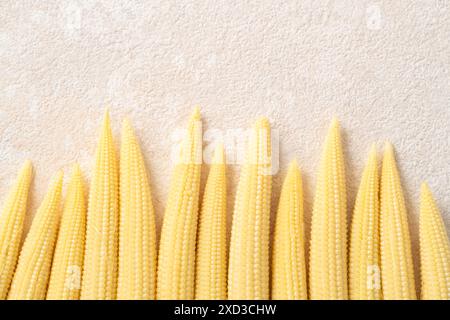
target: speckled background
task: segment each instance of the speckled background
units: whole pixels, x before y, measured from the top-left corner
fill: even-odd
[[[417,251],[418,215],[418,191],[422,180],[428,180],[449,227],[450,189],[450,3],[444,0],[394,1],[341,0],[337,1],[176,1],[26,1],[2,0],[0,6],[0,202],[3,198],[24,158],[32,158],[35,168],[30,217],[41,200],[50,176],[61,167],[67,172],[72,162],[79,161],[89,179],[99,126],[105,106],[110,106],[115,133],[119,131],[121,119],[128,114],[142,142],[150,172],[159,226],[161,222],[171,170],[171,137],[174,130],[183,126],[194,105],[200,105],[206,129],[229,130],[248,127],[258,115],[267,115],[280,135],[280,154],[281,172],[275,178],[273,201],[277,201],[281,180],[288,161],[295,156],[303,168],[306,196],[306,219],[309,220],[316,173],[322,143],[331,118],[335,115],[341,120],[347,164],[348,195],[350,212],[370,143],[377,142],[381,153],[383,141],[389,139],[395,146],[408,206],[414,245]],[[239,166],[230,164],[230,208],[233,201]]]

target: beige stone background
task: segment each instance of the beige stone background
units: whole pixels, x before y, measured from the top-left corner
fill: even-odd
[[[63,168],[68,176],[71,163],[78,161],[89,178],[100,123],[105,106],[110,106],[117,143],[120,123],[124,116],[130,116],[141,141],[148,165],[159,227],[162,219],[172,165],[170,158],[173,129],[183,127],[194,105],[200,105],[206,129],[228,130],[248,127],[258,115],[267,115],[280,135],[280,173],[274,177],[274,210],[287,162],[296,157],[303,169],[306,199],[306,220],[309,221],[316,174],[322,144],[331,118],[336,115],[341,121],[346,156],[349,208],[351,212],[362,169],[371,143],[376,141],[382,153],[383,142],[388,138],[395,146],[408,207],[414,247],[417,251],[419,186],[422,180],[428,180],[449,228],[450,188],[450,2],[444,0],[390,1],[349,0],[333,1],[234,1],[121,1],[115,0],[93,1],[24,1],[2,0],[0,6],[0,198],[2,202],[23,160],[31,158],[35,168],[30,210],[30,218],[42,198],[50,177],[57,169]],[[229,165],[229,205],[232,206],[239,165]]]

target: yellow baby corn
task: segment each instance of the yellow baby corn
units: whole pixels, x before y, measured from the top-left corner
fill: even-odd
[[[424,300],[450,300],[450,245],[445,226],[437,206],[427,184],[423,183],[421,188],[420,221],[420,242],[421,264],[421,277],[422,283],[421,298]]]
[[[410,238],[406,211],[402,189],[394,155],[393,147],[390,143],[386,143],[382,167],[381,188],[380,234],[381,250],[382,293],[385,300],[416,299],[414,275]]]
[[[119,269],[117,299],[125,300],[142,300],[155,299],[156,279],[156,246],[155,219],[150,187],[143,156],[138,142],[129,121],[125,119],[122,129],[122,136],[120,166],[120,227],[119,250]]]
[[[344,161],[338,120],[334,119],[328,133],[321,161],[313,208],[311,232],[309,285],[310,299],[327,300],[348,299],[347,278],[347,243],[346,234],[347,230],[346,195]]]
[[[227,241],[226,226],[227,222],[226,201],[226,170],[224,150],[223,145],[219,145],[215,150],[204,194],[202,210],[200,216],[197,250],[196,277],[196,288],[195,295],[196,299],[210,300],[227,298]]]
[[[198,107],[191,116],[185,138],[182,143],[178,161],[174,169],[162,228],[159,254],[157,280],[157,299],[193,299],[195,282],[195,253],[198,209],[202,154],[202,126]]]
[[[232,227],[228,276],[228,298],[233,300],[240,299],[269,299],[269,229],[272,174],[271,169],[271,139],[270,124],[266,118],[262,118],[257,121],[252,130],[247,149],[246,159],[242,169],[237,191]]]
[[[32,166],[30,161],[26,161],[19,173],[17,179],[8,196],[3,210],[0,214],[0,300],[6,299],[7,295],[13,276],[19,254],[24,222],[27,206],[29,189],[32,177]]]
[[[9,300],[40,300],[45,299],[52,261],[54,248],[57,236],[58,230],[63,173],[59,171],[52,181],[45,197],[37,211],[22,248],[17,266],[8,296]]]
[[[302,300],[307,299],[307,288],[304,243],[303,208],[303,191],[301,173],[296,161],[292,161],[289,167],[287,175],[284,181],[280,197],[279,206],[275,225],[273,251],[272,276],[272,299],[279,300],[279,299]]]
[[[59,233],[55,249],[47,294],[47,300],[78,300],[80,296],[81,283],[81,279],[83,264],[85,239],[86,219],[86,207],[82,174],[79,166],[75,165],[73,168],[72,176],[69,184],[61,221]]]
[[[350,299],[354,300],[377,300],[381,299],[381,276],[379,254],[379,180],[376,149],[375,144],[371,149],[368,161],[363,173],[358,192],[355,205],[351,229],[349,272]]]
[[[104,120],[103,127],[96,154],[96,162],[90,189],[89,201],[87,215],[86,241],[81,293],[81,299],[103,299],[107,300],[116,298],[118,259],[119,204],[118,167],[110,124],[109,114],[106,114]]]

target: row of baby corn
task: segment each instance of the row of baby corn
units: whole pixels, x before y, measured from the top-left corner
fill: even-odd
[[[200,179],[202,160],[202,126],[198,108],[190,119],[185,137],[181,144],[172,179],[162,227],[159,251],[156,250],[155,219],[148,177],[140,148],[129,121],[123,123],[120,162],[116,158],[109,118],[106,114],[96,156],[96,161],[87,205],[84,196],[83,178],[78,166],[74,167],[60,219],[62,173],[57,174],[35,216],[22,248],[20,246],[32,172],[30,161],[25,163],[0,215],[0,299],[276,299],[416,299],[412,258],[406,210],[392,146],[386,145],[380,179],[375,146],[371,151],[363,174],[354,209],[348,250],[347,245],[347,213],[344,161],[338,122],[334,120],[327,136],[320,166],[312,218],[308,276],[306,263],[302,181],[300,169],[295,161],[290,164],[282,189],[276,218],[271,262],[269,257],[270,209],[272,174],[270,125],[266,118],[258,119],[251,132],[238,186],[233,216],[229,254],[227,245],[226,170],[224,149],[220,144],[215,150],[200,209]],[[422,184],[420,213],[421,293],[423,299],[450,299],[450,248],[445,226],[428,187]]]

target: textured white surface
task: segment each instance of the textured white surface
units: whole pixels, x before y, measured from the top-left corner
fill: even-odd
[[[359,179],[371,142],[377,142],[381,149],[383,141],[389,139],[395,146],[410,215],[414,246],[417,251],[418,194],[421,180],[428,180],[449,227],[450,189],[450,3],[444,0],[428,1],[316,1],[191,1],[187,2],[151,1],[24,1],[2,0],[0,5],[0,187],[2,201],[23,159],[32,158],[36,171],[30,215],[41,200],[51,174],[60,168],[68,169],[71,163],[79,161],[88,178],[104,107],[110,105],[116,134],[125,115],[130,117],[142,142],[151,175],[154,199],[160,226],[170,175],[171,132],[184,125],[194,105],[200,105],[206,129],[224,129],[247,128],[259,114],[268,116],[280,134],[280,157],[282,173],[275,177],[274,201],[278,201],[279,187],[288,161],[296,156],[304,172],[307,218],[309,219],[317,166],[323,140],[331,118],[335,115],[340,119],[343,131],[347,168],[349,206],[351,210]],[[238,166],[230,166],[229,185],[236,186]],[[235,196],[232,187],[229,198],[230,210]]]

